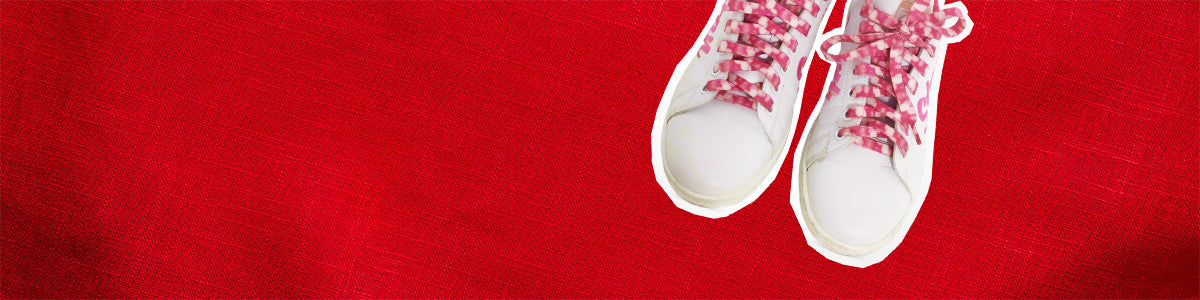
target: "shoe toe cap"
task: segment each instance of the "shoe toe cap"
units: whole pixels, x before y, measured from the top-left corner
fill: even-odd
[[[688,199],[695,204],[707,207],[719,206],[737,201],[737,193],[744,191],[748,193],[748,187],[756,186],[761,180],[763,167],[770,162],[772,147],[755,112],[744,107],[719,101],[713,101],[672,117],[665,123],[663,142],[665,165],[678,186],[692,193],[709,196],[707,200]]]
[[[879,242],[888,237],[896,228],[909,209],[910,201],[910,194],[904,184],[891,166],[887,158],[869,150],[858,147],[853,147],[829,155],[814,163],[807,170],[806,176],[809,206],[821,231],[840,242],[852,245],[867,245]]]

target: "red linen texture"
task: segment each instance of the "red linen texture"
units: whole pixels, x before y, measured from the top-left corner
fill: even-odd
[[[1195,298],[1200,296],[1200,230],[1198,224],[1200,105],[1200,3],[1193,1],[964,1],[976,26],[964,41],[950,45],[941,86],[934,175],[929,195],[907,238],[885,261],[861,270],[824,259],[807,245],[789,202],[792,159],[758,201],[729,217],[712,220],[676,209],[655,181],[651,163],[650,133],[657,106],[673,70],[702,31],[715,1],[389,1],[385,2],[9,1],[0,2],[0,130],[2,134],[0,294],[5,298],[118,298],[269,297],[273,298],[642,297],[834,297]],[[816,58],[803,94],[801,128],[818,100],[829,64]],[[838,0],[826,29],[840,27],[844,2]]]

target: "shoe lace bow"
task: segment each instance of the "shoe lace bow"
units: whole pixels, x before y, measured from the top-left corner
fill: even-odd
[[[894,147],[901,155],[905,155],[909,144],[900,134],[911,135],[918,145],[922,142],[915,128],[919,112],[908,94],[917,92],[918,82],[909,75],[912,70],[924,74],[929,65],[917,57],[921,50],[932,55],[936,49],[931,41],[957,36],[962,33],[970,21],[962,11],[956,8],[940,9],[936,7],[930,8],[928,0],[916,0],[906,14],[898,20],[874,7],[872,0],[866,0],[859,14],[866,19],[859,25],[859,33],[833,36],[822,44],[821,49],[831,61],[838,62],[863,61],[854,67],[853,74],[863,76],[870,76],[868,84],[853,87],[850,95],[854,97],[867,98],[864,104],[850,106],[845,114],[846,118],[860,118],[858,125],[839,128],[838,136],[852,136],[856,145],[890,156]],[[837,43],[858,43],[858,48],[838,54],[829,53],[829,49]],[[945,22],[952,17],[960,19],[953,25],[945,28]],[[880,98],[894,97],[895,103],[888,103]]]

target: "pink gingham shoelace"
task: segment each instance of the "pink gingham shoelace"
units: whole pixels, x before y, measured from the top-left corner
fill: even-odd
[[[860,24],[860,34],[834,36],[824,42],[821,49],[832,61],[841,62],[867,60],[853,68],[854,75],[870,75],[869,84],[852,87],[851,97],[868,98],[864,104],[851,106],[846,113],[847,118],[861,118],[859,125],[840,128],[837,136],[853,136],[856,145],[890,156],[894,147],[901,155],[905,155],[908,147],[907,141],[899,134],[911,134],[917,143],[922,143],[916,129],[917,111],[908,94],[916,92],[918,83],[911,79],[908,72],[912,70],[923,73],[929,66],[916,56],[922,49],[932,55],[935,50],[930,41],[959,35],[970,21],[957,7],[940,10],[936,7],[930,12],[929,0],[916,0],[902,20],[897,20],[873,6],[872,0],[866,0],[860,13],[866,19]],[[841,54],[831,54],[829,48],[844,41],[861,45],[857,49]],[[895,108],[877,99],[877,97],[896,97]],[[944,27],[947,19],[960,18],[954,26]],[[886,143],[876,139],[883,139]]]
[[[818,5],[811,0],[786,0],[779,2],[772,0],[751,1],[747,0],[730,0],[724,10],[745,13],[743,20],[728,20],[725,27],[725,32],[737,34],[737,41],[723,40],[718,46],[717,51],[734,54],[732,58],[718,63],[717,69],[722,72],[729,72],[728,78],[711,80],[706,83],[704,91],[717,91],[715,99],[740,105],[753,109],[755,103],[760,104],[770,112],[774,101],[762,90],[763,84],[768,83],[777,89],[780,83],[780,76],[771,66],[772,61],[779,64],[780,68],[786,72],[789,57],[779,48],[785,46],[793,51],[797,51],[798,41],[787,31],[792,28],[807,36],[811,25],[798,16],[805,11],[815,17],[820,11]],[[737,71],[758,71],[766,79],[765,83],[753,83],[731,72]],[[773,35],[778,41],[768,42],[757,35]],[[782,22],[773,22],[776,17]],[[742,92],[745,96],[732,92]]]

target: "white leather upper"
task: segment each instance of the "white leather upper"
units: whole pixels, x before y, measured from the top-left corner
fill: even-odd
[[[783,48],[789,59],[786,71],[775,67],[782,81],[776,89],[768,83],[763,85],[763,90],[775,101],[771,110],[756,105],[754,109],[714,100],[715,92],[702,90],[709,80],[727,77],[728,73],[714,71],[718,62],[729,59],[732,55],[716,51],[722,40],[734,40],[737,35],[724,32],[727,20],[742,20],[743,13],[725,12],[718,15],[711,33],[713,40],[709,45],[713,51],[689,56],[694,60],[689,63],[672,94],[662,138],[663,159],[668,173],[683,190],[702,196],[720,196],[749,191],[747,187],[755,187],[764,179],[763,172],[775,162],[783,158],[795,126],[796,103],[798,99],[800,67],[809,57],[821,20],[806,13],[799,17],[813,25],[806,37],[792,28],[791,33],[799,42],[796,52]],[[708,207],[728,204],[692,199],[695,204]],[[828,7],[827,1],[820,1],[822,7]]]
[[[906,187],[893,170],[890,160],[874,151],[859,147],[847,147],[841,150],[826,155],[823,159],[815,161],[808,169],[807,184],[810,197],[810,204],[816,222],[826,234],[842,242],[857,245],[865,245],[874,243],[887,237],[900,221],[907,211],[910,200]]]
[[[770,163],[772,147],[764,131],[757,121],[758,117],[754,112],[742,106],[721,101],[712,101],[673,117],[665,124],[663,145],[665,153],[671,153],[664,157],[668,170],[679,184],[687,187],[692,192],[707,195],[723,195],[736,192],[744,187],[745,183],[755,179],[763,166]]]
[[[852,144],[852,139],[837,136],[838,129],[857,124],[859,120],[844,117],[848,107],[864,103],[864,99],[851,97],[850,92],[854,86],[866,84],[870,78],[853,74],[854,67],[858,62],[837,63],[835,71],[840,74],[822,107],[802,149],[802,163],[807,189],[806,201],[818,230],[839,242],[850,245],[867,245],[877,243],[889,237],[908,213],[914,197],[912,183],[919,179],[907,176],[918,165],[928,164],[922,151],[925,146],[910,140],[908,157],[897,154],[892,157]],[[858,13],[861,9],[862,1],[854,1],[849,5],[850,15],[845,28],[845,34],[856,34],[863,19]],[[875,0],[876,8],[894,12],[902,0]],[[897,161],[905,165],[905,177],[897,172]],[[842,44],[842,52],[856,45]],[[914,102],[924,95],[913,95]],[[935,69],[941,66],[930,66]]]

